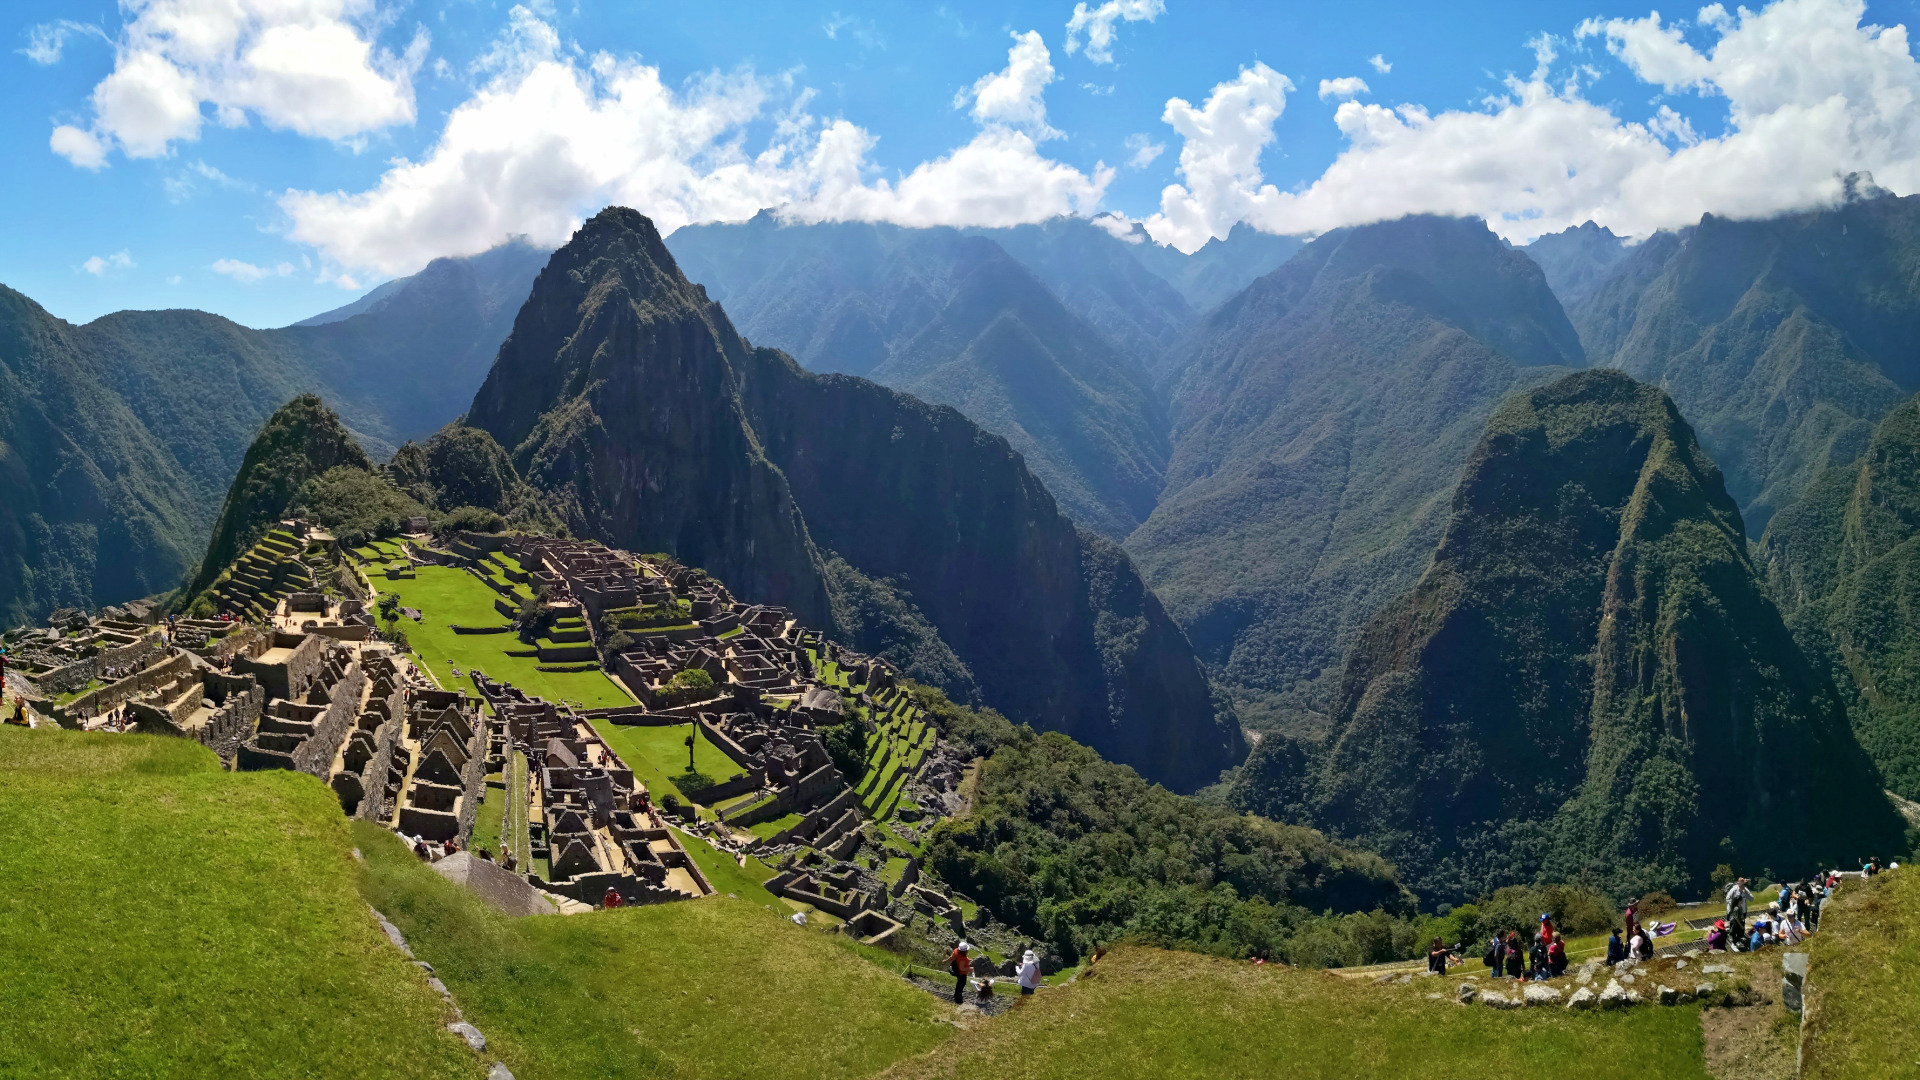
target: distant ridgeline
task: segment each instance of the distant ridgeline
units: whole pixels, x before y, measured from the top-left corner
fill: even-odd
[[[1491,417],[1453,496],[1450,521],[1419,584],[1372,618],[1347,657],[1327,744],[1315,752],[1279,734],[1264,738],[1230,790],[1235,806],[1285,820],[1309,820],[1382,851],[1423,898],[1460,902],[1509,880],[1598,880],[1617,892],[1654,888],[1697,894],[1717,864],[1797,872],[1903,846],[1903,824],[1884,796],[1825,669],[1804,660],[1749,564],[1743,526],[1718,472],[1665,394],[1618,373],[1589,371],[1513,397]]]
[[[0,625],[32,620],[60,606],[96,608],[180,587],[222,509],[222,500],[261,422],[299,392],[322,391],[363,443],[382,457],[406,439],[424,437],[458,415],[487,368],[545,254],[517,243],[471,259],[440,260],[355,309],[320,317],[326,322],[256,331],[203,311],[120,311],[79,327],[54,317],[25,296],[0,286]]]
[[[991,704],[1015,720],[1062,731],[1170,786],[1191,790],[1210,782],[1244,750],[1230,711],[1217,703],[1184,637],[1117,547],[1074,527],[1008,444],[957,413],[846,375],[811,375],[783,353],[749,346],[716,303],[683,276],[649,220],[616,207],[587,222],[545,268],[469,413],[469,423],[490,433],[575,534],[635,550],[660,550],[712,572],[743,594],[788,607],[812,625],[831,626],[856,649],[891,659],[908,673]]]

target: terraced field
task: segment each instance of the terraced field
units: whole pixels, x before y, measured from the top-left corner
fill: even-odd
[[[211,588],[216,610],[258,622],[265,622],[276,606],[294,592],[312,589],[315,581],[303,555],[323,555],[318,549],[303,552],[301,541],[286,530],[275,529],[239,559]]]
[[[899,810],[903,802],[913,805],[905,795],[904,786],[919,768],[935,737],[926,717],[906,692],[895,689],[874,694],[876,713],[873,717],[877,730],[869,739],[868,770],[857,790],[864,811],[875,821],[885,822]]]

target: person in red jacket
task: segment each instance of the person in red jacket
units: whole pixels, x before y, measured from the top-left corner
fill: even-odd
[[[608,909],[615,909],[623,906],[623,898],[615,887],[609,886],[603,900],[603,908]]]
[[[971,972],[970,945],[964,941],[960,941],[950,954],[950,970],[956,979],[953,997],[956,1005],[962,1004]]]

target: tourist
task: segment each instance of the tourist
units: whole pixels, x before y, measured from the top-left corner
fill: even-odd
[[[1539,918],[1540,927],[1539,934],[1542,938],[1550,941],[1556,936],[1550,913],[1543,912]]]
[[[953,995],[954,1003],[958,1005],[964,1003],[964,994],[971,972],[970,945],[964,941],[960,941],[950,954],[950,971],[956,979]]]
[[[1636,925],[1628,943],[1628,951],[1629,957],[1637,961],[1651,960],[1653,953],[1653,947],[1651,943],[1651,938],[1645,927]]]
[[[616,909],[623,906],[623,898],[615,887],[609,886],[603,899],[602,906],[606,909]]]
[[[1510,978],[1525,980],[1525,957],[1517,931],[1509,931],[1505,941],[1505,951],[1506,973]]]
[[[1637,917],[1638,898],[1629,898],[1623,913],[1623,920],[1630,945],[1634,935],[1639,928]]]
[[[1555,936],[1551,941],[1548,947],[1548,958],[1549,978],[1557,978],[1565,974],[1568,964],[1568,959],[1565,948],[1565,942],[1563,937]]]
[[[1538,981],[1546,979],[1548,968],[1547,945],[1542,938],[1536,935],[1531,942],[1528,959],[1528,975],[1531,980]]]
[[[1495,933],[1491,939],[1487,950],[1483,957],[1483,964],[1491,969],[1491,978],[1498,979],[1502,977],[1504,969],[1505,949],[1504,942],[1499,934]]]
[[[1622,939],[1621,930],[1617,927],[1612,929],[1607,945],[1605,964],[1610,967],[1615,965],[1626,958],[1626,949]]]
[[[431,854],[424,838],[416,840],[413,849],[417,857],[423,861],[431,861]]]
[[[1032,996],[1040,985],[1041,977],[1039,960],[1035,952],[1029,949],[1024,952],[1017,970],[1017,978],[1021,996]]]
[[[990,1004],[993,999],[993,988],[995,980],[991,977],[979,979],[976,984],[977,1003],[983,1007]]]
[[[1729,945],[1729,936],[1725,919],[1717,919],[1705,938],[1706,946],[1709,951],[1728,951]]]
[[[1444,975],[1449,951],[1440,938],[1436,937],[1431,940],[1427,959],[1429,972]]]

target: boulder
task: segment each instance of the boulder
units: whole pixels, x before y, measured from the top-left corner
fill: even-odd
[[[1561,997],[1560,991],[1551,987],[1539,984],[1530,984],[1525,987],[1522,995],[1527,1006],[1545,1006],[1559,1004]]]
[[[1462,982],[1458,988],[1458,1001],[1463,1004],[1471,1004],[1475,999],[1478,993],[1473,985],[1467,982]]]
[[[475,1052],[484,1052],[486,1045],[486,1041],[482,1033],[471,1024],[464,1021],[460,1021],[448,1025],[448,1029],[461,1036]]]
[[[1735,973],[1733,967],[1723,964],[1710,964],[1702,968],[1703,973],[1708,974],[1731,975]]]
[[[1379,976],[1372,980],[1374,985],[1385,985],[1391,983],[1396,976],[1390,972]]]
[[[1631,986],[1636,980],[1636,976],[1629,972],[1619,974],[1618,980],[1621,984]]]
[[[1598,1004],[1604,1008],[1614,1008],[1623,1007],[1629,1004],[1629,993],[1616,981],[1610,981],[1608,985],[1598,996]]]
[[[1680,1003],[1680,991],[1665,985],[1658,985],[1656,989],[1657,999],[1662,1006],[1672,1006]]]
[[[496,1061],[492,1066],[488,1074],[487,1080],[515,1080],[513,1075],[503,1062]]]
[[[1413,978],[1412,974],[1402,974],[1395,981],[1397,985],[1407,985],[1411,983]]]
[[[1675,969],[1678,970],[1685,970],[1688,966],[1688,961],[1685,959],[1676,960]]]
[[[1521,1007],[1522,1001],[1494,991],[1485,991],[1478,996],[1480,1003],[1489,1007],[1497,1009],[1508,1010]]]
[[[1715,991],[1715,984],[1711,983],[1702,983],[1697,985],[1694,991],[1695,998],[1704,999],[1712,995]]]
[[[1595,1006],[1597,998],[1594,992],[1589,988],[1582,987],[1570,995],[1565,1007],[1571,1009],[1589,1009]]]
[[[1628,990],[1626,993],[1626,1002],[1629,1006],[1641,1004],[1644,1000],[1641,994],[1636,991]]]

